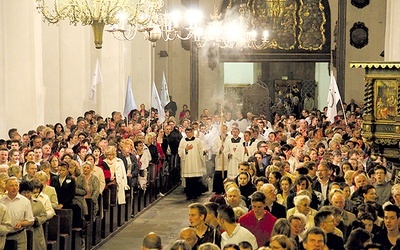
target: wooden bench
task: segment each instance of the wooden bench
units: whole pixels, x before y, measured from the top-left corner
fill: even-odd
[[[133,191],[132,204],[133,215],[136,216],[139,212],[140,211],[139,208],[139,191],[138,189],[134,189]]]
[[[83,216],[81,207],[79,205],[73,204],[72,207],[73,214],[72,229],[72,249],[81,249],[82,245],[83,234],[86,233],[84,229],[86,225],[84,225],[85,221],[83,220]]]
[[[54,215],[47,223],[47,250],[57,250],[59,249],[60,237],[60,218],[58,215]]]
[[[129,221],[131,218],[132,212],[133,214],[132,207],[132,199],[133,193],[132,188],[125,192],[126,194],[126,199],[125,212],[124,216],[125,221]]]
[[[104,238],[108,237],[108,236],[110,233],[110,211],[109,213],[110,205],[110,190],[107,188],[103,190],[102,196],[103,206],[103,212],[101,224],[101,237]]]
[[[59,231],[59,237],[60,241],[59,248],[61,250],[68,250],[72,249],[72,237],[73,237],[72,233],[72,229],[73,213],[72,209],[55,209],[56,215],[60,216],[59,217],[60,222]]]
[[[94,246],[100,243],[101,241],[101,231],[102,233],[101,225],[103,210],[103,198],[101,194],[100,194],[98,198],[98,205],[99,209],[96,215],[94,215],[94,219],[92,225],[92,245]]]
[[[110,204],[109,208],[110,216],[110,232],[114,232],[117,229],[118,225],[118,218],[117,195],[117,185],[115,184],[111,184],[113,185],[109,185],[108,188],[110,191]]]

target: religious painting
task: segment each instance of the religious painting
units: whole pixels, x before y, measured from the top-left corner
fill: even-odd
[[[391,120],[398,115],[397,109],[398,105],[398,85],[397,80],[393,79],[384,80],[380,79],[375,81],[375,92],[374,90],[375,96],[375,118],[385,120]]]

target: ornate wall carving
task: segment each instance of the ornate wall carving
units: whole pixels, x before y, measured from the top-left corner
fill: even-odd
[[[398,160],[400,153],[399,147],[400,139],[400,104],[399,100],[400,74],[400,64],[391,62],[355,62],[350,64],[354,68],[365,68],[365,99],[364,120],[362,130],[363,137],[372,145],[380,151],[376,153],[383,154],[385,157]]]
[[[229,2],[226,9],[221,11],[231,15],[232,11],[244,15],[248,25],[252,29],[256,29],[260,35],[265,30],[269,30],[269,38],[271,42],[270,49],[291,50],[320,51],[324,49],[324,46],[330,48],[330,31],[330,22],[327,21],[327,13],[329,17],[329,6],[327,0],[247,0],[243,1],[231,0],[224,0]],[[244,1],[245,5],[242,4]]]

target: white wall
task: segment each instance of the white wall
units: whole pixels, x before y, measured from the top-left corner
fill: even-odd
[[[43,24],[41,15],[35,11],[35,2],[26,0],[0,1],[0,134],[0,138],[8,138],[7,133],[9,128],[16,127],[21,134],[40,125],[62,121],[68,116],[79,117],[88,109],[93,109],[105,117],[110,115],[112,111],[117,110],[122,111],[124,107],[127,77],[131,75],[134,96],[137,104],[144,103],[149,107],[150,99],[151,77],[151,45],[140,34],[131,42],[121,42],[115,39],[111,34],[104,32],[103,39],[103,49],[97,51],[94,47],[92,30],[90,26],[72,26],[66,21],[61,22],[59,26]],[[103,83],[97,87],[97,100],[96,105],[88,100],[91,80],[95,64],[99,58],[103,77]]]

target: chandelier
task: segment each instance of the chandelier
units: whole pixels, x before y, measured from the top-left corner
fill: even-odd
[[[103,30],[106,30],[119,40],[132,40],[139,31],[150,42],[155,42],[161,38],[165,41],[171,41],[175,39],[186,40],[192,39],[199,48],[209,46],[224,48],[234,48],[262,50],[276,46],[276,40],[269,41],[267,29],[259,32],[255,29],[250,29],[249,21],[252,14],[244,2],[234,9],[228,9],[223,20],[217,6],[214,6],[214,12],[210,16],[210,20],[206,21],[199,10],[188,10],[183,14],[176,12],[160,12],[165,2],[161,0],[36,0],[38,10],[43,16],[43,21],[53,24],[57,24],[62,20],[69,20],[70,24],[75,25],[79,24],[93,26],[95,48],[102,49]]]
[[[38,10],[43,16],[43,20],[51,24],[57,24],[62,20],[69,20],[70,24],[75,25],[79,23],[82,25],[91,25],[94,33],[94,41],[97,49],[102,48],[102,42],[103,32],[105,25],[118,25],[119,29],[124,30],[128,27],[136,27],[128,32],[144,31],[148,33],[154,30],[153,20],[158,20],[157,16],[164,4],[164,0],[36,0]],[[125,33],[126,36],[132,36],[132,34]],[[54,6],[50,9],[48,5]]]
[[[133,25],[124,21],[125,17],[123,16],[119,16],[119,21],[106,30],[111,33],[119,40],[131,40],[134,38],[138,31],[142,33],[146,39],[152,42],[155,42],[161,38],[165,41],[171,41],[177,38],[183,40],[188,40],[192,38],[196,30],[197,30],[202,19],[202,13],[197,10],[188,10],[183,14],[177,11],[169,13],[168,12],[162,13],[156,13],[148,23],[147,25]]]
[[[223,48],[231,48],[247,49],[262,50],[274,47],[276,43],[275,41],[270,41],[268,37],[269,33],[268,30],[263,30],[259,32],[255,29],[250,29],[248,20],[251,14],[245,3],[241,3],[236,12],[232,11],[226,13],[223,21],[222,19],[222,13],[220,13],[217,6],[214,6],[214,12],[210,15],[211,21],[202,28],[200,27],[194,31],[194,40],[199,48],[209,46]]]

